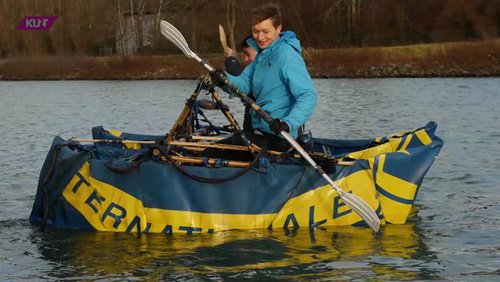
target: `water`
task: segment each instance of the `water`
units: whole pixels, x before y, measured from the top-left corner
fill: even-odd
[[[407,224],[385,226],[377,236],[368,229],[349,227],[292,231],[276,230],[234,231],[189,236],[178,234],[171,236],[152,234],[141,235],[88,232],[72,230],[41,230],[27,221],[34,198],[40,168],[54,136],[90,138],[90,128],[97,125],[129,132],[149,134],[162,134],[168,131],[194,88],[194,81],[76,81],[48,82],[0,82],[0,129],[4,146],[0,150],[0,280],[142,280],[215,281],[248,279],[257,280],[495,280],[500,274],[500,179],[498,175],[500,168],[500,78],[459,78],[455,79],[366,79],[314,80],[321,100],[308,126],[316,137],[356,139],[382,136],[422,126],[432,119],[438,123],[437,134],[446,141],[439,157],[424,180],[417,199],[415,214]],[[224,99],[240,121],[243,111],[239,99]],[[223,122],[222,116],[210,117]]]

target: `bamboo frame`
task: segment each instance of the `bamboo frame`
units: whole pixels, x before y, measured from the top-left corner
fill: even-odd
[[[178,141],[171,141],[168,145],[177,146],[182,146],[184,149],[197,152],[201,152],[208,148],[212,148],[224,150],[247,151],[254,153],[258,152],[262,149],[253,143],[248,146],[216,143],[208,142],[200,142]],[[125,144],[135,144],[154,145],[156,141],[140,140],[120,140],[98,139],[92,139],[72,138],[71,141],[86,143],[100,143]],[[193,139],[198,140],[212,140],[217,141],[223,139],[222,137],[214,136],[193,136]],[[349,166],[353,165],[354,161],[349,161],[335,160],[338,165]],[[267,151],[269,154],[279,156],[284,154],[284,152],[274,151]],[[308,155],[319,157],[324,157],[324,154],[311,152]],[[300,154],[294,154],[293,157],[297,158],[301,158]],[[178,156],[182,156],[179,153],[175,152]]]
[[[178,118],[174,124],[169,132],[165,141],[165,143],[168,143],[173,140],[175,133],[178,129],[188,118],[191,113],[191,105],[196,101],[197,97],[199,94],[201,89],[197,88],[196,90],[190,97],[186,102],[184,107]],[[191,133],[190,131],[189,134]]]
[[[198,96],[202,89],[201,84],[209,86],[209,92],[212,96],[218,106],[220,110],[233,127],[236,130],[240,130],[240,126],[232,114],[232,113],[227,110],[223,110],[221,106],[223,103],[220,95],[216,92],[212,86],[212,82],[210,78],[206,76],[203,76],[196,90],[190,97],[186,103],[181,113],[171,129],[165,141],[166,144],[174,140],[175,136],[181,125],[185,124],[188,120],[192,111],[192,107],[197,99]],[[191,129],[187,134],[191,134],[192,133]]]

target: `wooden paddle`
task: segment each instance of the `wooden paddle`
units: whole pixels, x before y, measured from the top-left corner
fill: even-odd
[[[224,53],[227,54],[229,53],[229,48],[227,44],[227,41],[225,32],[223,26],[219,24],[219,33],[220,41],[224,49]]]

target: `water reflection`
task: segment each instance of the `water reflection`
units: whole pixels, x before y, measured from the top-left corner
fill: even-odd
[[[424,242],[415,222],[402,225],[385,225],[379,234],[373,234],[370,229],[346,226],[326,229],[301,229],[293,231],[278,230],[230,231],[211,234],[181,235],[143,234],[139,237],[127,233],[89,232],[66,230],[35,231],[32,237],[33,243],[37,245],[44,260],[50,261],[54,266],[48,275],[53,278],[72,277],[78,279],[131,278],[177,280],[189,280],[193,278],[214,279],[316,279],[335,276],[350,279],[383,277],[391,280],[428,279],[436,275],[437,269],[426,264],[431,254]]]

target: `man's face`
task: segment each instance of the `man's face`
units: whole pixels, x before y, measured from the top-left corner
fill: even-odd
[[[244,49],[243,47],[244,60],[246,64],[249,64],[254,61],[255,58],[257,54],[257,51],[250,47],[245,47]]]
[[[277,28],[273,26],[271,19],[268,19],[252,26],[252,34],[253,38],[257,41],[259,48],[263,49],[267,47],[272,44],[272,42],[279,38],[279,35],[281,31],[282,27],[280,24]]]

